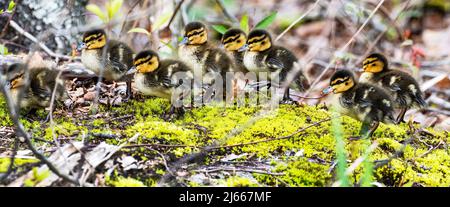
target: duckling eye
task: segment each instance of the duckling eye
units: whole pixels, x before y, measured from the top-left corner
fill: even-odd
[[[376,66],[378,64],[374,63],[373,62],[372,66]]]
[[[241,40],[237,40],[237,43],[241,43]]]

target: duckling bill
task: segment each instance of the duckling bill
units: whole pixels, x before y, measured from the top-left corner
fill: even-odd
[[[396,123],[403,122],[406,111],[410,108],[416,106],[420,108],[425,107],[427,104],[423,98],[423,94],[417,81],[409,74],[398,70],[393,70],[389,68],[387,58],[381,54],[375,53],[368,56],[363,63],[363,69],[364,71],[361,77],[362,81],[363,81],[379,85],[383,88],[393,97],[394,103],[396,108],[400,108],[400,112],[396,119]]]
[[[394,122],[393,111],[394,113],[393,104],[394,104],[389,95],[381,88],[377,86],[365,83],[358,83],[355,78],[353,73],[348,70],[339,70],[330,78],[330,87],[325,90],[324,93],[332,92],[335,94],[332,98],[332,104],[341,114],[350,116],[362,122],[360,133],[360,137],[371,137],[375,130],[378,128],[379,122],[392,123]]]

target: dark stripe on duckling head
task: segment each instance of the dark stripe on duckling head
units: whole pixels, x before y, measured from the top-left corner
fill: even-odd
[[[87,42],[92,40],[97,39],[103,36],[104,34],[106,37],[106,34],[104,30],[102,29],[94,29],[96,30],[91,30],[84,33],[83,38],[83,42]]]
[[[137,54],[133,62],[135,66],[138,66],[148,61],[152,58],[156,56],[159,61],[159,57],[157,53],[151,50],[146,50]]]
[[[197,35],[198,35],[204,32],[204,29],[203,28],[201,29],[189,32],[187,35],[187,37],[191,37]]]
[[[189,33],[196,30],[204,29],[206,28],[204,24],[200,22],[192,22],[188,23],[185,27],[185,36],[191,35]]]
[[[330,80],[330,85],[335,85],[346,81],[350,79],[354,80],[354,75],[351,71],[347,70],[339,70],[334,74],[333,75]]]
[[[379,53],[373,53],[366,57],[364,61],[363,60],[363,65],[371,64],[372,63],[377,61],[381,61],[384,65],[384,68],[388,68],[388,63],[387,58],[383,55]]]
[[[255,38],[259,40],[265,37],[269,37],[270,41],[271,40],[271,36],[270,35],[267,31],[258,29],[251,31],[248,36],[248,43],[254,43],[249,41],[253,41],[254,39]]]
[[[222,43],[226,44],[227,43],[235,41],[242,35],[245,37],[245,32],[240,29],[237,29],[233,28],[235,29],[230,29],[225,33],[224,34],[222,38]]]
[[[240,38],[240,34],[237,35],[232,37],[229,37],[221,43],[226,44],[233,42],[234,42]]]

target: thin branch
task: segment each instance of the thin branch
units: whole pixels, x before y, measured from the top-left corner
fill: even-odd
[[[169,21],[167,26],[165,27],[168,28],[169,28],[175,18],[176,15],[180,9],[182,4],[183,4],[184,0],[181,0],[177,5]]]
[[[35,43],[48,54],[53,57],[56,58],[67,60],[73,59],[69,56],[59,54],[57,54],[50,49],[43,43],[41,42],[35,37],[31,34],[25,31],[22,27],[18,25],[15,21],[11,20],[10,22],[10,26],[16,30],[19,34],[23,35]]]
[[[141,1],[140,0],[136,0],[136,1],[131,8],[130,8],[125,17],[123,20],[123,25],[122,23],[121,29],[119,34],[119,38],[120,38],[122,34],[125,27],[125,25],[127,21],[127,19],[130,14]]]
[[[237,18],[230,14],[227,9],[226,9],[224,4],[222,0],[216,0],[216,2],[219,7],[222,11],[225,16],[226,17],[233,22],[238,22]]]
[[[254,169],[249,169],[243,168],[245,169],[237,168],[223,167],[225,168],[217,168],[209,170],[194,170],[194,172],[207,173],[211,173],[223,171],[229,171],[233,172],[238,171],[247,172],[251,173],[264,174],[276,176],[283,176],[286,174],[284,173],[277,173],[266,171]]]
[[[349,46],[356,38],[361,32],[365,26],[369,23],[370,20],[378,10],[385,1],[386,0],[380,0],[380,1],[377,6],[371,13],[369,16],[356,32],[349,40],[344,46],[337,51],[337,54],[341,54],[346,51]],[[333,57],[325,68],[322,72],[315,80],[311,85],[309,90],[305,93],[305,96],[308,96],[311,91],[315,87],[330,68],[335,60],[337,58]]]
[[[356,63],[358,63],[362,62],[363,59],[371,53],[373,49],[378,43],[384,35],[389,29],[389,27],[386,27],[382,32],[381,31],[372,43],[371,43],[365,53]],[[405,4],[405,6],[401,9],[397,15],[392,21],[394,23],[396,22],[401,15],[403,11],[407,9],[410,5],[411,0],[408,0]],[[399,35],[401,35],[400,33]]]
[[[303,19],[311,12],[312,12],[321,0],[316,0],[316,1],[312,7],[306,12],[298,18],[292,23],[280,34],[279,34],[275,40],[275,42],[277,41],[286,33],[299,22]]]

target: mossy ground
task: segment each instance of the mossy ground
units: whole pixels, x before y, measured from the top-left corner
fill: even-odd
[[[290,135],[299,129],[330,117],[328,110],[322,106],[305,106],[283,105],[272,114],[262,118],[244,128],[242,132],[232,136],[227,136],[234,128],[248,124],[261,108],[257,107],[226,107],[208,106],[190,110],[182,117],[166,123],[161,117],[169,107],[168,101],[156,97],[143,100],[133,100],[120,107],[100,107],[100,112],[94,115],[86,115],[82,117],[68,116],[66,112],[56,113],[53,128],[47,123],[39,121],[22,120],[27,129],[36,137],[50,141],[54,139],[69,140],[79,140],[84,138],[93,143],[105,141],[111,144],[121,143],[138,133],[139,137],[135,144],[149,144],[153,146],[124,148],[115,156],[133,156],[142,167],[130,170],[116,169],[112,175],[107,175],[106,185],[121,186],[153,186],[167,171],[163,160],[160,155],[165,155],[166,161],[171,163],[189,154],[202,151],[204,147],[218,141],[223,145],[234,145]],[[188,180],[189,176],[198,173],[195,169],[202,167],[226,166],[236,167],[232,162],[225,164],[219,160],[233,154],[244,156],[234,161],[244,161],[251,164],[262,163],[274,173],[282,173],[282,175],[273,175],[262,173],[250,173],[252,179],[241,177],[232,172],[209,178],[219,185],[232,186],[329,186],[336,181],[334,165],[336,155],[335,148],[335,140],[330,130],[331,122],[325,122],[307,129],[287,139],[259,143],[229,148],[221,148],[211,151],[201,163],[186,166],[185,184],[193,186],[207,185]],[[387,186],[410,186],[414,185],[433,186],[450,186],[450,153],[447,147],[449,140],[449,133],[425,129],[432,134],[418,134],[419,139],[415,139],[407,145],[403,153],[388,164],[376,169],[372,179]],[[380,144],[369,157],[373,162],[389,158],[402,148],[405,141],[410,138],[409,126],[405,123],[397,126],[381,124],[370,140]],[[346,141],[347,158],[351,162],[361,156],[363,149],[362,141]],[[345,137],[349,137],[358,133],[361,123],[348,117],[341,117]],[[12,126],[1,98],[0,118],[2,126]],[[358,167],[350,178],[354,185],[358,183],[362,170]],[[114,134],[109,138],[99,138],[97,134]],[[181,147],[165,147],[161,145],[181,145]]]

